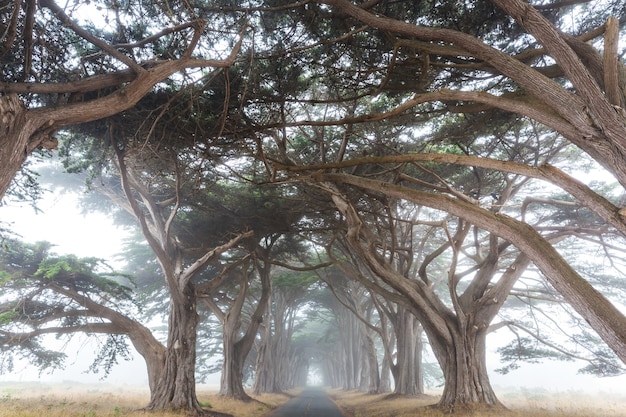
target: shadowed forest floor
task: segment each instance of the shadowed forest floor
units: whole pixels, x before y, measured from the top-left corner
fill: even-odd
[[[144,417],[152,415],[163,417],[182,416],[174,413],[147,413],[140,409],[148,403],[149,397],[147,390],[128,386],[118,386],[107,384],[98,385],[34,383],[0,383],[0,417]],[[530,390],[521,389],[515,392],[498,392],[500,400],[511,410],[505,416],[520,417],[626,417],[626,395],[591,394],[575,391],[554,394],[542,389]],[[366,394],[358,392],[330,389],[326,390],[348,417],[437,417],[445,415],[438,411],[424,408],[430,404],[437,403],[437,395],[429,395],[419,399]],[[217,412],[230,414],[236,417],[262,417],[278,406],[289,400],[289,395],[266,394],[254,397],[266,405],[257,402],[245,403],[220,398],[214,390],[198,388],[198,398],[204,407]],[[488,417],[503,416],[502,412],[492,413],[484,411],[472,415],[478,417]],[[464,417],[469,414],[455,414]]]

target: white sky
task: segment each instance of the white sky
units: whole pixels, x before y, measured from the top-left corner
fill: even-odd
[[[4,223],[9,223],[12,231],[20,235],[22,240],[32,243],[44,240],[48,241],[56,245],[53,251],[60,254],[74,254],[80,257],[94,256],[112,261],[115,255],[120,252],[122,239],[127,233],[113,225],[111,219],[100,213],[93,213],[83,216],[78,207],[78,196],[74,194],[49,194],[38,206],[44,213],[36,213],[33,208],[27,205],[21,205],[8,203],[0,207],[0,220]]]

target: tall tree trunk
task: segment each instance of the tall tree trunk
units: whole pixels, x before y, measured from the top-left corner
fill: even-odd
[[[379,366],[378,359],[373,336],[371,331],[363,330],[366,332],[365,339],[369,374],[368,375],[369,381],[368,394],[377,394],[381,392],[381,379],[379,371]]]
[[[223,327],[223,362],[219,395],[244,401],[248,401],[251,399],[245,391],[243,384],[243,370],[245,358],[242,351],[242,347],[238,338],[241,325],[241,314],[249,286],[248,281],[249,275],[247,262],[240,272],[240,288],[235,302],[227,313],[222,313]]]
[[[391,373],[391,364],[387,356],[384,356],[381,365],[380,380],[380,384],[379,393],[386,393],[391,391],[391,381],[390,377]]]
[[[255,394],[266,393],[278,393],[282,392],[282,386],[281,382],[282,376],[280,372],[280,365],[279,361],[283,360],[285,361],[289,359],[286,355],[282,357],[277,354],[278,349],[272,338],[268,341],[264,340],[259,343],[255,379],[253,390]],[[273,337],[265,335],[264,337]]]
[[[267,308],[271,293],[271,280],[270,273],[271,265],[268,261],[262,262],[255,260],[255,266],[259,274],[261,285],[261,294],[254,311],[250,318],[248,326],[244,334],[240,339],[236,340],[241,324],[241,313],[248,289],[249,272],[246,267],[242,268],[241,283],[240,291],[231,311],[223,316],[224,328],[224,361],[220,391],[221,395],[245,401],[251,400],[243,388],[243,369],[245,360],[252,347],[259,328],[263,320],[263,314]],[[263,250],[257,247],[259,255]]]
[[[243,354],[241,344],[234,340],[236,337],[236,332],[227,332],[225,328],[224,337],[224,363],[222,369],[221,381],[219,394],[223,396],[243,401],[250,401],[251,397],[246,393],[243,384],[243,369],[246,355]]]
[[[440,407],[450,412],[470,409],[477,404],[501,407],[502,405],[497,398],[490,383],[487,371],[485,353],[486,329],[477,330],[475,325],[469,325],[469,329],[450,326],[453,339],[453,344],[441,343],[431,337],[431,346],[442,367],[445,380],[444,390],[439,403]]]
[[[394,393],[401,395],[419,395],[424,393],[421,366],[421,351],[422,347],[421,338],[421,327],[414,315],[399,305],[394,325],[397,339],[397,356]]]
[[[196,353],[196,329],[199,318],[196,309],[196,300],[195,289],[193,283],[188,283],[180,292],[172,293],[168,325],[168,340],[163,371],[157,382],[156,387],[152,390],[150,402],[147,409],[154,409],[191,410],[202,411],[196,396],[195,367]]]
[[[293,330],[293,315],[289,311],[289,302],[285,294],[276,288],[272,302],[268,302],[268,308],[264,320],[264,326],[258,346],[258,351],[254,389],[255,394],[283,392],[285,380],[289,377],[285,374],[296,372],[296,368],[289,367],[288,362],[295,359],[289,349],[291,337]]]
[[[265,392],[274,392],[277,370],[273,346],[272,325],[274,324],[271,312],[271,303],[269,303],[269,307],[264,320],[265,324],[260,335],[260,340],[257,344],[257,355],[255,379],[253,390],[256,395]]]

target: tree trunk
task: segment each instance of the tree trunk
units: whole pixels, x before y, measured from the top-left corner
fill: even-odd
[[[36,118],[28,119],[26,116],[26,110],[19,97],[15,94],[11,94],[0,97],[0,159],[1,163],[0,174],[0,200],[2,198],[9,187],[16,174],[20,169],[27,157],[39,144],[31,140],[38,128],[38,122]],[[40,136],[40,142],[46,136]]]
[[[421,327],[415,316],[399,305],[394,325],[397,339],[397,359],[395,377],[396,377],[394,393],[401,395],[419,395],[424,393],[423,386],[423,381],[421,369],[421,351],[422,347],[421,338]]]
[[[380,383],[379,393],[386,393],[391,391],[391,382],[390,378],[391,372],[391,364],[387,357],[384,355],[381,366]]]
[[[248,289],[249,272],[243,267],[241,271],[241,285],[239,294],[230,312],[224,315],[224,362],[221,382],[220,395],[229,397],[244,401],[250,401],[252,397],[248,396],[243,387],[243,369],[245,360],[252,347],[259,328],[263,320],[263,314],[266,310],[270,298],[271,290],[270,263],[256,261],[255,265],[259,273],[261,284],[261,294],[256,307],[250,318],[248,326],[243,336],[236,341],[241,325],[241,313]]]
[[[245,266],[240,273],[240,289],[234,304],[231,307],[230,311],[223,315],[223,362],[219,394],[228,397],[244,401],[252,400],[245,391],[243,385],[243,369],[245,358],[242,351],[241,340],[238,340],[238,336],[241,326],[241,313],[248,289],[248,273]]]
[[[379,394],[381,391],[381,380],[379,370],[379,366],[377,354],[374,342],[373,335],[369,332],[363,329],[366,333],[365,338],[368,366],[369,374],[369,381],[368,394]]]
[[[502,407],[494,392],[489,380],[486,364],[485,348],[486,336],[486,329],[477,330],[474,325],[469,325],[470,330],[453,328],[453,326],[449,326],[453,339],[453,345],[447,345],[431,338],[432,348],[442,367],[445,380],[444,392],[437,406],[449,412],[471,410],[478,404],[497,407]]]
[[[280,381],[281,378],[279,370],[279,357],[276,352],[276,347],[272,340],[263,340],[259,343],[254,387],[253,389],[255,394],[266,393],[278,393],[282,392]],[[283,357],[283,360],[287,360],[287,357]],[[267,335],[263,337],[273,337],[268,335]]]
[[[231,398],[243,401],[250,401],[251,397],[246,393],[243,384],[243,370],[245,358],[242,351],[240,343],[234,340],[236,337],[236,332],[227,332],[225,328],[224,335],[224,363],[222,369],[221,381],[219,394]]]
[[[254,389],[255,394],[266,393],[279,393],[283,391],[285,381],[288,377],[288,373],[296,372],[295,368],[289,367],[288,362],[294,359],[289,347],[293,328],[293,315],[289,311],[288,301],[282,291],[275,288],[273,300],[269,302],[264,321],[264,326],[258,346],[258,351]]]
[[[168,340],[164,366],[155,388],[151,391],[151,399],[147,409],[154,410],[194,410],[198,412],[203,411],[196,397],[195,369],[196,351],[196,329],[199,318],[196,309],[195,289],[192,283],[188,283],[182,291],[172,295],[170,303],[170,309],[168,327]]]

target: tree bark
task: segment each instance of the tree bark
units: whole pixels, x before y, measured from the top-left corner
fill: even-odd
[[[32,152],[30,140],[37,130],[41,122],[27,118],[27,112],[22,102],[16,94],[10,94],[0,97],[0,199],[2,198],[9,187],[15,175],[20,169],[30,152]]]
[[[240,290],[234,304],[228,313],[222,313],[214,302],[208,302],[209,307],[222,318],[224,331],[223,338],[224,361],[221,380],[220,395],[248,402],[252,399],[245,391],[243,384],[243,370],[246,358],[252,347],[260,325],[263,319],[263,314],[270,299],[271,289],[270,264],[266,261],[264,266],[258,262],[254,262],[260,277],[261,285],[261,295],[251,316],[246,330],[242,337],[238,339],[239,331],[242,325],[241,314],[248,290],[249,271],[247,271],[247,263],[242,267],[240,279]],[[260,252],[264,249],[257,248]]]
[[[477,404],[500,407],[502,406],[491,386],[486,366],[485,349],[486,329],[477,329],[472,324],[469,329],[465,328],[448,328],[452,336],[452,343],[441,343],[436,338],[431,338],[431,346],[442,367],[445,381],[444,391],[438,405],[449,413],[470,410]]]
[[[152,390],[150,402],[146,409],[155,410],[169,409],[174,410],[202,410],[196,396],[195,370],[197,326],[199,318],[196,309],[196,298],[194,285],[189,282],[181,291],[172,295],[170,302],[170,310],[168,324],[168,339],[163,370],[157,380],[156,387]]]
[[[422,354],[421,327],[415,316],[408,311],[403,306],[398,306],[398,310],[394,322],[395,333],[397,338],[397,360],[394,366],[395,370],[395,384],[394,393],[400,395],[410,395],[414,396],[424,394],[422,366]]]

